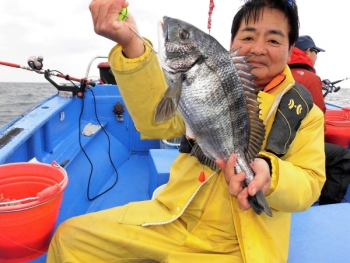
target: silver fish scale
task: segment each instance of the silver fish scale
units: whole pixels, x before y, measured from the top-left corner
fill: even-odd
[[[182,92],[179,106],[179,110],[185,121],[186,125],[196,138],[198,143],[206,156],[214,160],[219,159],[227,160],[230,155],[238,151],[245,152],[248,145],[249,125],[249,121],[245,103],[245,99],[238,75],[234,74],[236,70],[226,50],[226,56],[216,57],[217,59],[212,67],[220,69],[215,72],[207,66],[210,62],[203,63],[194,67],[186,73],[187,81],[183,83]]]

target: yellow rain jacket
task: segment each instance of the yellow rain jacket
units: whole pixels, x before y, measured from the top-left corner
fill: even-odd
[[[221,211],[218,203],[217,217],[220,221],[220,213],[232,213],[232,218],[244,262],[287,262],[288,254],[291,219],[291,213],[306,210],[317,200],[325,180],[325,164],[323,134],[323,114],[317,107],[313,107],[303,120],[296,136],[287,153],[281,158],[262,150],[261,155],[270,158],[272,166],[272,183],[271,188],[267,195],[267,200],[273,211],[273,217],[269,217],[265,214],[257,215],[251,209],[244,211],[239,209],[237,199],[230,197],[231,211]],[[121,54],[121,46],[117,46],[110,51],[109,62],[126,105],[135,123],[137,129],[145,138],[173,138],[185,134],[185,126],[179,115],[165,123],[155,124],[154,119],[155,108],[166,88],[165,82],[156,55],[149,48],[145,46],[146,51],[140,58],[128,59]],[[119,222],[144,226],[170,223],[183,215],[193,199],[199,198],[205,200],[207,193],[201,193],[200,188],[208,182],[221,174],[215,174],[208,168],[204,168],[207,175],[206,182],[202,183],[197,178],[203,168],[195,159],[187,154],[180,154],[171,167],[169,182],[166,189],[154,200],[129,204],[120,209]],[[294,84],[294,80],[287,65],[284,72],[273,81],[265,89],[269,92],[260,92],[262,118],[266,124],[267,137],[270,131],[281,95],[286,93]],[[267,145],[265,140],[262,149]],[[218,254],[226,251],[217,251]],[[197,193],[202,195],[197,198]],[[189,222],[195,224],[198,222]]]
[[[164,191],[153,200],[130,203],[124,206],[114,208],[73,218],[61,224],[51,242],[47,262],[189,262],[218,262],[274,263],[287,262],[288,254],[291,218],[291,213],[308,209],[318,198],[325,180],[325,171],[323,115],[318,107],[313,107],[302,121],[298,131],[286,154],[280,158],[263,150],[259,153],[270,159],[272,167],[272,181],[271,188],[267,194],[267,200],[273,212],[273,217],[269,217],[265,214],[257,215],[250,209],[243,211],[239,208],[237,199],[229,195],[223,173],[214,171],[199,164],[195,157],[181,152],[171,167],[169,181]],[[179,115],[164,123],[158,125],[154,121],[155,108],[165,90],[165,81],[157,60],[157,56],[147,47],[145,52],[140,58],[128,59],[122,55],[121,46],[116,46],[110,51],[109,62],[128,110],[137,128],[145,138],[172,138],[182,136],[185,132],[184,122]],[[283,73],[275,78],[260,95],[262,113],[261,117],[265,122],[267,135],[270,133],[280,99],[295,83],[287,66]],[[206,175],[205,183],[198,178],[203,169]],[[267,145],[265,140],[262,149]]]

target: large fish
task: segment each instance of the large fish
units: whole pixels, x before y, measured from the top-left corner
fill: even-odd
[[[196,143],[191,154],[195,155],[201,163],[206,165],[215,170],[219,169],[214,160],[221,159],[227,161],[233,152],[238,156],[235,168],[236,173],[245,171],[246,177],[242,186],[246,187],[254,178],[254,173],[249,164],[258,154],[265,136],[265,127],[259,116],[260,109],[257,99],[259,89],[253,82],[255,77],[250,72],[254,68],[246,63],[247,56],[237,56],[238,51],[226,51],[217,40],[190,24],[180,20],[168,17],[163,17],[163,22],[159,23],[158,29],[159,33],[159,59],[167,82],[168,88],[156,108],[155,121],[161,123],[173,117],[178,109],[186,125],[186,136],[195,139]],[[255,196],[249,197],[250,204],[254,211],[259,215],[263,210],[267,215],[272,216],[272,212],[262,191],[258,191]]]

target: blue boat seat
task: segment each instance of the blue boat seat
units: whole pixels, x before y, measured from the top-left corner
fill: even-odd
[[[149,189],[148,187],[149,196],[152,197],[155,189],[160,186],[168,182],[169,178],[170,167],[173,162],[179,153],[178,149],[151,149],[149,152],[149,162],[150,166],[149,183]]]
[[[339,204],[317,206],[313,206],[306,211],[292,214],[292,220],[288,263],[305,263],[316,262],[320,263],[343,262],[349,262],[350,240],[350,226],[349,222],[350,208],[350,203],[341,203]]]

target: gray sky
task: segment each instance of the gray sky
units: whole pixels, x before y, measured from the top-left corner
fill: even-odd
[[[94,33],[90,13],[88,7],[90,0],[62,0],[58,1],[46,0],[0,0],[0,61],[9,62],[22,65],[27,65],[27,57],[42,55],[44,59],[44,69],[58,70],[65,74],[78,78],[84,77],[89,62],[96,56],[106,56],[115,43]],[[323,48],[326,52],[319,53],[316,69],[321,78],[328,78],[333,81],[350,76],[350,35],[349,31],[350,19],[350,1],[346,0],[323,1],[319,0],[298,0],[300,20],[300,35],[311,35],[317,46]],[[172,1],[160,0],[129,0],[129,10],[137,20],[140,33],[152,41],[157,47],[157,21],[164,15],[181,19],[193,24],[206,32],[209,6],[209,0],[176,0]],[[242,0],[214,0],[215,6],[213,12],[211,33],[224,47],[229,48],[231,22],[233,16],[241,4]],[[0,82],[45,82],[43,75],[19,69],[0,65]],[[93,66],[89,76],[97,76],[97,61]],[[342,83],[341,87],[350,87],[350,80]]]

